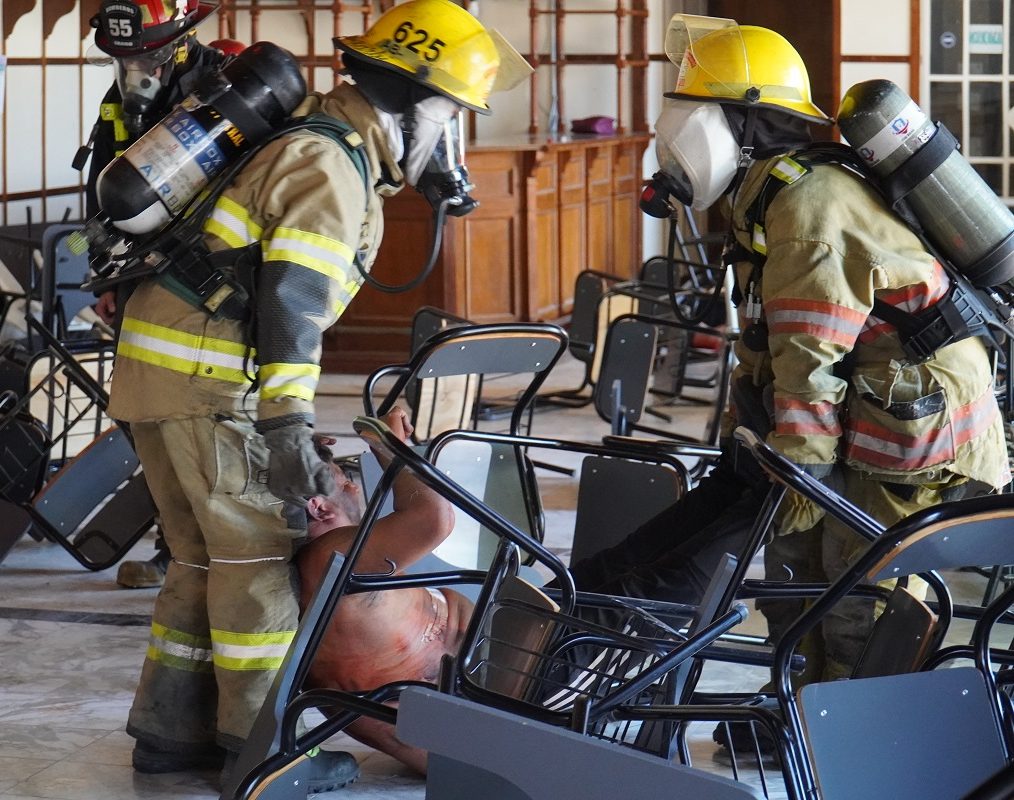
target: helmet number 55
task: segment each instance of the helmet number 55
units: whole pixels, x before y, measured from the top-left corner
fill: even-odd
[[[132,38],[132,30],[132,24],[131,19],[111,17],[108,20],[108,35],[114,37]]]
[[[427,30],[421,28],[417,29],[408,21],[404,21],[394,30],[393,39],[385,43],[386,49],[395,54],[403,47],[407,50],[420,56],[428,62],[435,62],[440,57],[441,49],[446,43],[438,38],[431,38]]]

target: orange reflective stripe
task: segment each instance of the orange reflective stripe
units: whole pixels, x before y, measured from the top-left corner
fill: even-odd
[[[853,421],[852,428],[847,435],[847,457],[872,465],[895,470],[913,470],[931,467],[955,459],[956,447],[972,440],[990,428],[999,414],[996,402],[991,393],[986,393],[981,398],[958,409],[952,414],[952,425],[915,435],[894,431],[869,420]]]
[[[934,262],[933,272],[928,281],[892,290],[879,293],[878,298],[889,305],[909,313],[917,313],[933,306],[946,296],[952,284],[949,277],[938,262]],[[859,341],[865,344],[870,344],[881,336],[895,331],[895,327],[872,313],[859,336]]]
[[[953,418],[955,444],[960,445],[974,439],[991,427],[999,416],[999,408],[992,392],[987,392],[977,400],[958,409]]]
[[[775,397],[775,417],[776,433],[781,434],[812,435],[837,437],[841,435],[842,430],[835,404],[825,401],[809,403],[794,397]]]
[[[794,299],[779,299],[764,303],[765,314],[771,335],[803,334],[851,348],[867,318],[866,313],[834,303],[810,300]]]

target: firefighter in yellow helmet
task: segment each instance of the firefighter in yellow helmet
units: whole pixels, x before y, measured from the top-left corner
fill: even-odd
[[[740,424],[755,430],[776,450],[888,525],[919,509],[971,493],[997,490],[1010,480],[1000,414],[994,397],[989,355],[982,339],[968,337],[939,348],[926,359],[912,358],[879,303],[913,313],[945,301],[949,276],[868,182],[840,164],[807,160],[810,126],[833,122],[813,103],[806,69],[796,50],[777,32],[724,19],[675,15],[666,36],[666,52],[680,71],[655,126],[660,171],[653,188],[699,210],[723,200],[730,206],[737,299],[741,330],[720,465],[685,498],[618,546],[571,568],[579,590],[618,592],[680,602],[696,602],[723,552],[740,553],[767,482],[735,453],[730,432]],[[774,539],[765,547],[768,576],[774,580],[825,581],[836,578],[864,544],[857,535],[792,493],[780,509]],[[806,680],[846,677],[860,655],[874,618],[871,603],[843,602],[821,628],[822,643],[809,652]],[[799,606],[772,603],[764,608],[774,640],[798,612]]]
[[[110,414],[131,424],[138,453],[162,519],[172,559],[154,609],[151,639],[126,731],[137,740],[132,761],[138,772],[165,772],[206,767],[240,751],[295,632],[299,613],[290,559],[306,538],[306,499],[331,493],[333,473],[314,448],[314,398],[319,377],[323,334],[351,303],[376,255],[383,234],[382,201],[407,185],[432,193],[437,203],[453,202],[463,166],[455,121],[462,107],[488,113],[487,100],[502,70],[525,74],[523,60],[509,45],[450,0],[409,0],[384,13],[363,36],[337,39],[355,83],[342,82],[327,94],[310,94],[293,115],[326,121],[330,130],[295,130],[268,142],[234,177],[203,222],[204,240],[194,245],[194,261],[143,281],[126,304],[109,407]],[[249,302],[212,312],[200,299],[202,264],[248,290]],[[347,784],[358,772],[349,754],[323,753],[314,759],[311,793]]]

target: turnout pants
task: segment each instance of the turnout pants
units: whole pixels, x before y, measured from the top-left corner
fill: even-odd
[[[195,418],[136,423],[131,426],[136,446],[173,558],[155,605],[149,646],[126,729],[131,736],[160,749],[185,752],[204,749],[216,743],[235,752],[245,740],[298,625],[298,603],[291,563],[294,544],[305,536],[305,529],[289,529],[279,500],[266,489],[267,449],[251,424],[224,418]]]
[[[794,582],[828,583],[837,579],[870,543],[830,516],[826,516],[810,530],[776,536],[765,548],[765,573],[768,580],[789,580],[790,573]],[[822,623],[800,644],[807,661],[805,672],[793,680],[800,685],[811,682],[836,680],[849,677],[860,658],[882,604],[865,599],[847,598],[837,604],[823,619]],[[953,489],[946,490],[948,497],[941,496],[941,487],[910,486],[902,497],[884,483],[863,477],[858,471],[843,468],[844,496],[887,527],[916,511],[956,497]],[[758,600],[756,604],[767,620],[770,640],[775,643],[806,606],[803,600],[783,601]],[[927,589],[926,583],[914,576],[909,579],[908,590],[923,598]],[[884,587],[892,588],[895,581],[884,581]]]
[[[742,551],[764,499],[767,484],[755,485],[741,478],[729,467],[722,465],[705,478],[687,495],[646,523],[617,545],[587,558],[570,567],[577,590],[696,605],[700,600],[725,552],[743,559]]]

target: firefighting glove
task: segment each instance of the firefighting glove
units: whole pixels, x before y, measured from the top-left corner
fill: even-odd
[[[825,515],[825,509],[816,503],[791,490],[789,490],[780,504],[776,516],[776,533],[782,535],[809,530],[818,524]],[[840,468],[836,466],[828,468],[828,465],[798,465],[805,471],[816,477],[833,492],[840,495],[844,492],[844,477]]]
[[[813,502],[794,491],[789,490],[780,504],[776,517],[776,531],[779,536],[808,530],[814,527],[824,517],[825,510]]]
[[[269,459],[267,485],[272,494],[281,499],[305,506],[308,498],[318,495],[328,496],[335,490],[336,484],[330,465],[321,458],[314,441],[312,428],[305,424],[299,423],[261,431],[269,451]]]

